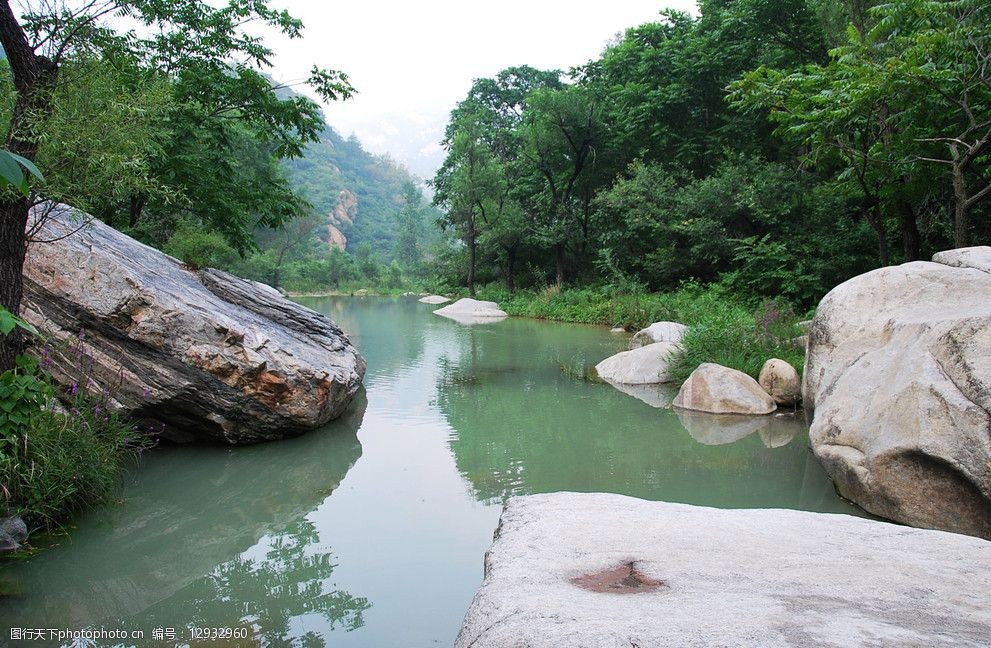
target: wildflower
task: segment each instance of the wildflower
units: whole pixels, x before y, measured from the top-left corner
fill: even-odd
[[[78,383],[74,381],[71,385],[71,386],[69,391],[70,395],[74,396],[78,394]]]

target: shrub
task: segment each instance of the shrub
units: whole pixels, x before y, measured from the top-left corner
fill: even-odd
[[[47,347],[42,347],[42,361],[20,355],[15,369],[0,374],[0,514],[22,516],[31,528],[53,528],[81,509],[105,501],[112,496],[122,464],[138,450],[148,447],[150,436],[132,426],[128,420],[109,405],[110,394],[88,395],[74,384],[65,394],[68,410],[57,403],[51,379],[43,370],[48,358]],[[7,335],[16,326],[36,334],[27,324],[0,308],[0,333]],[[78,356],[80,364],[88,360],[80,349]]]

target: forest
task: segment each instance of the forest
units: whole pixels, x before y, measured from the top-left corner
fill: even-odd
[[[716,362],[754,374],[767,357],[785,358],[800,370],[804,353],[786,342],[826,292],[849,278],[877,267],[927,258],[937,250],[991,242],[991,6],[980,0],[701,0],[696,15],[668,10],[612,39],[597,58],[564,70],[540,70],[524,63],[476,80],[451,113],[443,144],[448,155],[427,190],[395,161],[366,152],[355,138],[342,137],[304,90],[326,102],[348,99],[356,90],[344,72],[316,67],[297,85],[274,82],[271,50],[244,25],[264,25],[292,39],[303,33],[301,20],[260,0],[234,0],[218,5],[197,0],[86,1],[30,5],[18,15],[10,3],[0,3],[0,115],[7,127],[0,223],[0,385],[19,409],[1,415],[0,439],[26,424],[47,426],[33,414],[53,393],[35,359],[20,354],[31,334],[19,318],[29,210],[56,202],[70,205],[196,268],[211,266],[294,292],[423,291],[489,297],[516,315],[636,328],[663,319],[692,325],[678,375],[685,376],[701,362]],[[134,439],[125,422],[104,421],[110,457]],[[92,468],[94,485],[108,475],[82,451],[66,475]],[[55,501],[39,518],[56,520],[79,501]],[[78,403],[81,427],[101,405]]]
[[[439,277],[474,294],[479,286],[501,283],[505,289],[617,285],[627,291],[666,292],[692,280],[750,299],[775,298],[808,309],[836,284],[875,267],[927,258],[936,250],[991,242],[989,157],[991,136],[991,6],[977,0],[701,0],[698,15],[663,10],[658,21],[634,27],[607,46],[600,57],[566,71],[511,66],[492,78],[479,78],[453,112],[446,133],[447,160],[433,181],[446,229],[459,243],[440,252],[435,267]]]

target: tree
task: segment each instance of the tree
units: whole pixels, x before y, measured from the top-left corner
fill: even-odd
[[[396,215],[397,233],[393,256],[400,263],[408,269],[416,269],[422,258],[421,242],[423,225],[423,213],[424,209],[422,192],[413,182],[406,182],[403,187],[403,205]]]
[[[538,191],[518,194],[522,204],[541,214],[535,229],[538,237],[554,252],[556,284],[560,287],[565,282],[567,246],[574,240],[579,256],[584,256],[590,242],[591,202],[595,192],[604,182],[603,176],[596,173],[597,155],[604,138],[605,127],[598,104],[590,93],[577,85],[558,90],[540,90],[531,95],[524,123],[526,142],[525,154],[540,182],[529,184]]]
[[[290,37],[299,37],[302,24],[287,12],[270,8],[265,0],[231,0],[219,8],[201,0],[86,0],[45,4],[39,12],[27,11],[19,21],[9,0],[0,3],[0,41],[6,53],[17,95],[8,131],[7,144],[10,151],[32,162],[39,152],[39,124],[52,113],[52,98],[64,62],[87,55],[109,60],[122,58],[151,70],[159,70],[175,83],[182,98],[204,98],[203,107],[219,115],[254,114],[268,126],[267,132],[277,154],[294,154],[318,127],[318,112],[312,102],[300,101],[280,102],[259,70],[269,65],[271,53],[258,38],[243,30],[246,23],[260,20]],[[9,193],[0,197],[0,305],[17,313],[23,292],[21,273],[27,244],[26,223],[35,197]],[[313,68],[309,81],[324,98],[334,99],[352,92],[346,77],[337,72]],[[0,371],[12,367],[20,346],[20,339],[9,335],[0,341]],[[114,31],[106,20],[112,16],[126,16],[143,24],[149,36]],[[231,65],[236,58],[244,62]]]

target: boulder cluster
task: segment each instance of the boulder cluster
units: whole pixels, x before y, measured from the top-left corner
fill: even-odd
[[[759,415],[771,414],[780,406],[794,407],[799,403],[801,394],[801,380],[796,369],[784,360],[772,358],[765,363],[757,381],[743,372],[716,364],[706,363],[699,366],[684,383],[673,402],[676,408],[712,414]],[[629,350],[618,353],[600,362],[595,369],[601,379],[628,393],[630,386],[654,385],[674,381],[669,367],[682,351],[681,341],[688,329],[685,325],[674,322],[656,322],[637,332],[630,341]]]

